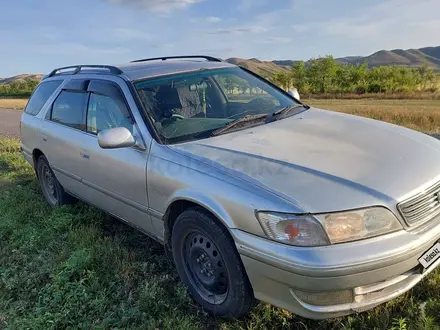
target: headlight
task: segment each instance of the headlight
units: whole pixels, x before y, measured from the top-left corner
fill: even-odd
[[[315,215],[315,216],[323,225],[332,244],[357,240],[382,235],[402,229],[401,225],[395,216],[388,210],[385,208],[378,207],[373,208],[329,214]]]
[[[321,224],[310,215],[299,215],[275,213],[263,212],[258,212],[257,215],[263,229],[268,237],[274,240],[284,243],[297,246],[315,246],[328,245],[329,241]]]
[[[358,240],[381,235],[393,232],[402,229],[401,225],[394,215],[387,208],[376,207],[373,208],[326,214],[308,215],[304,215],[284,214],[272,212],[257,212],[257,217],[261,224],[264,231],[269,238],[284,243],[297,246],[319,246],[352,241]]]

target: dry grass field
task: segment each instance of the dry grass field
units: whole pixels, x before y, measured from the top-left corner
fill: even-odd
[[[440,133],[440,100],[388,100],[366,99],[359,100],[343,99],[310,99],[303,102],[315,107],[347,113],[360,116],[367,117],[392,123],[428,133],[432,134],[436,134]]]
[[[21,110],[26,106],[28,99],[24,99],[6,98],[0,98],[0,108],[12,109]]]

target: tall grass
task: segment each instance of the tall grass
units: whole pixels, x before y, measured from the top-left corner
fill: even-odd
[[[313,94],[301,93],[301,97],[308,99],[343,99],[362,100],[366,99],[377,100],[440,100],[440,92],[435,92],[414,91],[410,92],[405,92],[383,93],[365,93],[361,94],[353,93],[327,93]]]
[[[337,111],[384,121],[417,130],[427,133],[436,134],[440,132],[440,100],[376,100],[366,99],[360,100],[324,99],[310,99],[303,102],[316,107]]]

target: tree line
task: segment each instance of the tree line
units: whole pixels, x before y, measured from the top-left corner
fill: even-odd
[[[426,65],[416,68],[389,66],[384,66],[369,68],[367,64],[339,64],[331,55],[323,58],[313,59],[307,62],[298,62],[293,64],[289,71],[279,71],[268,79],[287,90],[294,87],[302,94],[357,93],[355,94],[376,93],[417,92],[415,91],[436,92],[439,86],[440,77],[434,70]],[[8,84],[0,84],[0,97],[29,97],[39,81],[35,79],[30,78],[22,80],[16,80]],[[242,93],[259,91],[250,91],[242,79],[231,75],[223,77],[221,83],[228,91]]]
[[[306,63],[302,62],[294,63],[289,71],[279,72],[273,75],[270,80],[287,90],[293,87],[297,88],[300,93],[307,94],[344,93],[355,93],[359,94],[368,93],[388,93],[405,92],[426,91],[433,92],[437,91],[439,78],[436,72],[425,64],[417,68],[413,68],[390,66],[384,66],[369,68],[367,64],[339,64],[331,55],[324,58],[312,59]]]
[[[0,97],[29,97],[39,82],[39,80],[35,79],[26,79],[22,80],[15,80],[10,83],[6,84],[0,84]]]

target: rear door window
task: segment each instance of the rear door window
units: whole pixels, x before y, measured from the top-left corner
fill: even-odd
[[[39,113],[47,101],[53,93],[60,85],[62,82],[62,80],[55,80],[53,81],[44,82],[37,86],[30,99],[25,109],[25,113],[35,116]]]
[[[85,130],[85,121],[86,107],[88,99],[88,93],[81,91],[75,91],[63,90],[52,105],[51,120],[58,123],[77,129],[81,130]]]

